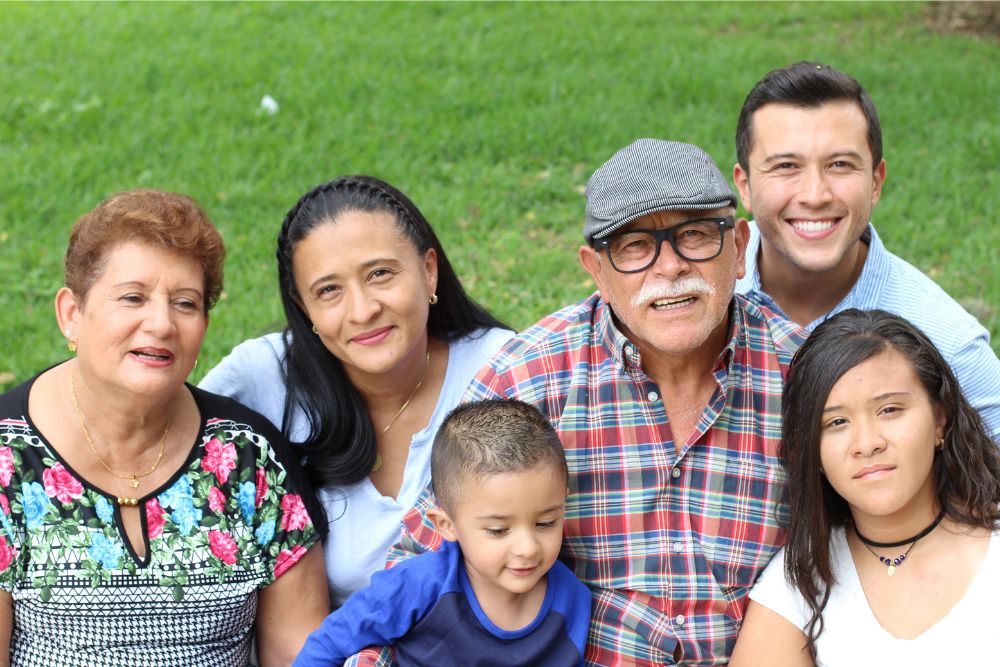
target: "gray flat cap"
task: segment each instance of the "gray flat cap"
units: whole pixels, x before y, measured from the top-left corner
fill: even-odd
[[[645,138],[636,141],[617,152],[590,177],[586,187],[586,218],[583,231],[587,243],[605,236],[633,220],[658,211],[679,210],[709,210],[736,205],[736,196],[709,155],[695,146],[684,143]]]

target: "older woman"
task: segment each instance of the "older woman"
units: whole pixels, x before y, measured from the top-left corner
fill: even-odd
[[[294,459],[286,458],[287,442],[266,420],[229,400],[186,385],[205,333],[209,311],[222,290],[223,241],[198,205],[186,196],[152,190],[137,190],[112,196],[75,223],[65,260],[65,284],[55,299],[57,320],[76,357],[45,371],[0,397],[0,664],[28,665],[247,665],[255,619],[261,664],[287,664],[328,610],[319,538],[305,507],[310,502]]]
[[[308,455],[307,469],[317,482],[331,528],[324,547],[331,595],[337,607],[354,591],[366,586],[372,573],[384,567],[387,550],[399,537],[399,521],[430,481],[430,447],[440,421],[457,404],[475,373],[513,333],[469,298],[462,287],[426,218],[406,196],[382,180],[352,175],[326,183],[305,193],[285,217],[278,240],[277,257],[281,295],[288,324],[284,332],[244,342],[204,378],[201,387],[231,396],[265,415]]]
[[[783,398],[783,457],[788,469],[791,514],[788,541],[752,589],[750,603],[731,663],[733,667],[757,666],[780,667],[879,665],[995,665],[1000,648],[1000,628],[994,614],[1000,587],[1000,455],[978,415],[963,396],[952,372],[928,338],[902,318],[880,311],[847,310],[821,324],[793,358]]]

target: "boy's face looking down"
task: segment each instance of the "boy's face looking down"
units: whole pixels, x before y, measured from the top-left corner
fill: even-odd
[[[504,626],[493,612],[513,605],[525,610],[527,618],[520,626],[504,629],[518,629],[532,620],[545,595],[545,575],[554,563],[561,547],[567,483],[565,472],[553,463],[545,462],[526,470],[483,477],[467,476],[460,484],[460,490],[451,507],[432,510],[429,514],[438,530],[447,540],[459,542],[470,582],[481,606],[494,623]],[[500,613],[500,617],[510,617],[508,613]]]

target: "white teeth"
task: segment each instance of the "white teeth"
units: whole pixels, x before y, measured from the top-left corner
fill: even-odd
[[[675,309],[684,305],[693,300],[693,297],[686,297],[681,299],[665,300],[660,300],[653,302],[653,307],[660,309]]]
[[[835,225],[835,221],[793,221],[792,224],[795,229],[802,232],[811,233],[823,231],[830,229]]]
[[[162,360],[168,359],[168,355],[161,355],[155,354],[138,351],[134,353],[138,356],[147,357]]]

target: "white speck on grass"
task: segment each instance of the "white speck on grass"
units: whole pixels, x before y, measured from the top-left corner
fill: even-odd
[[[276,114],[279,110],[279,106],[276,100],[267,94],[262,97],[260,104],[260,111],[272,116]]]

